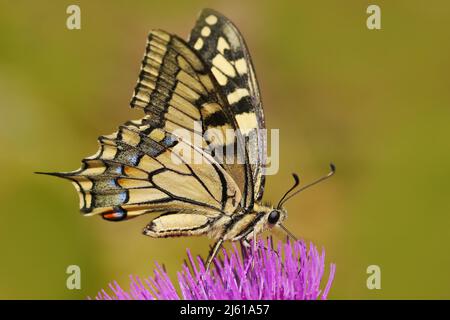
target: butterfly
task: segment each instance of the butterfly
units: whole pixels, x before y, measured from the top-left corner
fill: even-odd
[[[79,195],[81,212],[86,216],[99,215],[110,221],[121,221],[147,214],[155,215],[142,233],[155,238],[205,235],[215,240],[206,265],[207,270],[225,240],[241,241],[248,245],[255,236],[268,228],[279,227],[295,238],[282,224],[288,213],[282,206],[287,200],[300,191],[332,175],[335,170],[333,164],[329,174],[307,186],[293,192],[299,184],[298,176],[294,174],[295,185],[288,190],[275,207],[261,203],[265,182],[264,172],[267,146],[263,108],[253,65],[245,42],[235,25],[228,19],[214,10],[203,9],[187,41],[161,30],[153,30],[149,34],[138,80],[130,103],[131,107],[141,109],[145,115],[141,119],[125,122],[113,134],[98,137],[100,148],[95,155],[83,159],[81,168],[73,172],[45,173],[72,181]],[[202,161],[187,161],[176,149],[189,154]],[[234,150],[232,154],[223,161],[223,150]],[[215,132],[220,134],[204,134],[204,132]],[[189,134],[183,136],[179,130]]]

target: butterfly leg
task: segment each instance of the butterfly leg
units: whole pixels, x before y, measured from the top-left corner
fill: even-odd
[[[206,272],[208,272],[211,264],[213,260],[216,256],[223,243],[224,239],[222,238],[220,238],[214,245],[214,246],[209,255],[206,266]]]
[[[251,245],[247,239],[243,239],[242,242],[242,244],[245,246],[243,247],[250,248],[251,246]]]
[[[257,241],[256,243],[257,239],[256,232],[253,232],[253,253],[252,258],[255,253],[256,255],[256,249]],[[252,260],[252,268],[253,270],[255,265],[255,261],[253,258]]]
[[[242,241],[242,244],[247,248],[251,248],[252,246],[248,239],[244,238]],[[253,240],[253,254],[255,254],[256,254],[256,237],[254,237]],[[272,249],[276,256],[282,261],[282,259],[279,253],[273,249]],[[269,250],[268,246],[266,245],[264,245],[264,250]],[[252,270],[254,266],[254,264],[253,255],[252,256]],[[284,269],[284,266],[282,262],[281,264]],[[273,248],[273,244],[271,247]]]
[[[246,248],[248,249],[253,248],[251,258],[252,259],[251,264],[251,268],[253,269],[255,264],[254,261],[253,255],[256,253],[256,241],[254,236],[253,241],[253,247],[252,245],[249,241],[249,240],[245,238],[241,240],[242,245]]]

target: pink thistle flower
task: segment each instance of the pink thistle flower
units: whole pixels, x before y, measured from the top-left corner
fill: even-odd
[[[279,241],[275,250],[270,239],[266,241],[259,239],[256,244],[256,249],[241,246],[240,251],[234,243],[230,251],[223,249],[223,257],[214,259],[214,267],[207,273],[204,262],[198,255],[195,259],[187,249],[188,261],[178,273],[178,291],[162,266],[157,263],[154,272],[154,276],[143,280],[138,277],[131,276],[130,290],[124,291],[116,281],[109,285],[111,293],[102,290],[97,294],[96,299],[103,300],[177,300],[181,299],[190,300],[307,300],[326,299],[332,284],[335,272],[335,265],[331,263],[328,279],[322,288],[321,284],[324,276],[325,258],[324,250],[320,253],[312,243],[308,247],[302,240],[283,243]]]

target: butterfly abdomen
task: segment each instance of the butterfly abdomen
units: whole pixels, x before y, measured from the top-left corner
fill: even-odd
[[[230,216],[224,215],[220,217],[209,217],[203,214],[189,213],[181,213],[171,212],[160,216],[152,220],[145,228],[143,232],[147,236],[158,238],[166,237],[195,236],[206,235],[213,239],[219,239],[235,241],[250,238],[254,233],[258,234],[264,230],[264,222],[265,212],[240,213],[236,213]]]
[[[214,217],[203,214],[192,212],[181,213],[177,212],[171,212],[161,215],[154,219],[144,228],[143,233],[148,236],[158,238],[165,237],[196,236],[205,235],[212,230],[212,226],[218,222],[221,218],[218,219]]]

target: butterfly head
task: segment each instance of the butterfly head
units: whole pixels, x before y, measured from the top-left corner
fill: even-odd
[[[257,211],[261,218],[257,220],[254,226],[253,232],[247,234],[247,240],[251,239],[254,235],[268,229],[274,229],[275,227],[279,227],[289,235],[292,239],[296,240],[297,238],[281,223],[285,220],[287,216],[287,212],[284,208],[280,207],[275,207],[268,205],[263,206],[261,205],[257,207]]]
[[[251,232],[246,233],[247,240],[252,239],[254,235],[261,233],[265,230],[269,230],[274,229],[280,227],[284,230],[283,222],[287,216],[287,211],[283,208],[274,207],[268,204],[255,204],[254,210],[254,216],[255,220],[251,223],[253,227]]]
[[[287,216],[287,211],[283,208],[268,208],[265,219],[268,227],[271,228],[279,225],[284,221]]]

